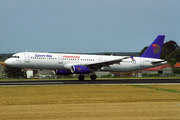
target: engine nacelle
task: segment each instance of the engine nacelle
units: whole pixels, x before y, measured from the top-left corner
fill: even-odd
[[[71,72],[73,73],[80,74],[84,74],[92,72],[91,71],[89,67],[78,65],[74,65],[73,67],[72,65]]]
[[[56,70],[56,75],[67,75],[72,74],[70,70]]]

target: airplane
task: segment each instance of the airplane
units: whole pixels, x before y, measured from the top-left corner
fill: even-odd
[[[142,55],[138,57],[130,56],[118,56],[98,55],[94,55],[74,54],[70,54],[52,53],[30,52],[25,52],[17,53],[13,55],[5,61],[5,64],[12,67],[22,68],[37,69],[50,69],[54,70],[55,74],[60,75],[79,74],[78,79],[80,80],[84,80],[84,74],[86,74],[91,73],[90,78],[95,81],[97,77],[95,73],[97,71],[121,72],[123,72],[132,71],[144,69],[161,65],[166,63],[168,62],[162,59],[159,59],[160,57],[161,52],[165,36],[166,35],[158,35],[157,37]]]

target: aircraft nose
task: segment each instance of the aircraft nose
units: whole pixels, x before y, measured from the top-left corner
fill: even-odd
[[[10,65],[12,63],[10,59],[6,59],[8,60],[5,60],[5,65]]]

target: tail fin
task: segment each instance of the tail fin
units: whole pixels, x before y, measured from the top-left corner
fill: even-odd
[[[165,36],[166,35],[159,35],[147,49],[140,57],[156,58],[160,58],[162,48]]]

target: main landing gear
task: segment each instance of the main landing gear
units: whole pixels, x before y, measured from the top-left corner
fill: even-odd
[[[80,81],[84,80],[84,75],[79,75],[78,78]]]
[[[90,75],[91,80],[96,80],[97,76],[95,74],[91,74],[93,75]]]
[[[93,75],[90,75],[91,80],[96,80],[97,76],[95,74],[91,74]],[[82,81],[83,79],[84,81],[84,75],[80,75],[79,74],[78,79]]]

